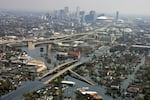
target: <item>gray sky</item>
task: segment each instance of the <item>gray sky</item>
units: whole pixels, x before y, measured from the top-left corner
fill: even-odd
[[[63,8],[66,6],[68,6],[72,11],[74,10],[75,12],[76,7],[79,6],[81,10],[86,10],[86,11],[90,10],[94,10],[100,13],[116,13],[114,12],[118,11],[123,14],[135,14],[146,15],[150,15],[150,0],[0,0],[0,8],[10,9],[27,10],[34,10],[38,11],[45,10],[55,10]]]

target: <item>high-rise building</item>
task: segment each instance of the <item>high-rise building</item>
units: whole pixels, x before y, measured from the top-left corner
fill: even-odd
[[[64,11],[67,16],[69,13],[69,7],[64,7]]]
[[[76,9],[76,18],[78,23],[80,23],[80,8],[78,6]]]
[[[60,18],[63,19],[64,19],[65,15],[65,13],[64,9],[61,9],[60,12]]]
[[[46,13],[45,16],[46,16],[46,20],[50,21],[52,18],[50,14],[48,13]]]
[[[76,9],[76,17],[79,17],[80,15],[80,8],[78,6]]]
[[[97,17],[96,12],[92,10],[93,11],[89,11],[91,12],[87,15],[85,17],[86,22],[94,23],[95,22]]]
[[[117,10],[116,15],[116,21],[118,21],[119,17],[119,12]]]
[[[81,23],[84,23],[85,21],[85,11],[80,11],[81,21]]]
[[[96,12],[92,10],[91,12],[90,10],[90,15],[93,22],[97,21],[96,20],[96,16],[97,18]]]

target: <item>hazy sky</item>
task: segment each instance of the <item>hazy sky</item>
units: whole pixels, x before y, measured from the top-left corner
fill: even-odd
[[[86,11],[90,10],[94,10],[100,13],[116,13],[114,12],[118,11],[123,14],[139,14],[150,15],[150,0],[0,0],[0,8],[9,9],[27,10],[35,10],[39,11],[44,10],[55,10],[63,8],[66,6],[68,6],[72,11],[74,10],[75,12],[76,7],[79,6],[81,10],[86,10]]]

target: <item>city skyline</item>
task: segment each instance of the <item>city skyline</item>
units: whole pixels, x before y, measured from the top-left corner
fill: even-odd
[[[123,0],[125,1],[119,0],[96,0],[92,1],[80,0],[62,0],[64,1],[56,0],[43,0],[45,1],[37,0],[39,1],[31,0],[1,0],[0,3],[0,8],[3,9],[20,10],[37,11],[47,11],[58,10],[63,8],[67,6],[67,8],[68,6],[70,11],[75,11],[76,9],[76,7],[80,7],[81,10],[89,11],[90,10],[94,10],[98,12],[99,13],[115,13],[117,11],[121,12],[123,14],[130,14],[135,15],[133,14],[140,15],[150,15],[150,13],[148,13],[150,8],[149,5],[150,1],[146,0]]]

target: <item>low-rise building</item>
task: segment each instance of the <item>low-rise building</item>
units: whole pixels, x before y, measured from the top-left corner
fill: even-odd
[[[27,62],[26,66],[27,64],[27,70],[28,68],[30,72],[40,72],[46,70],[47,68],[43,61],[39,60],[32,59],[34,60],[29,60],[31,61]]]
[[[69,58],[72,59],[79,59],[80,57],[80,52],[67,52],[69,53],[65,52],[58,52],[57,55],[57,60],[65,60]]]
[[[137,87],[129,87],[127,90],[128,92],[133,93],[137,93],[141,90]]]
[[[68,52],[68,54],[69,58],[78,59],[80,58],[80,52]]]

